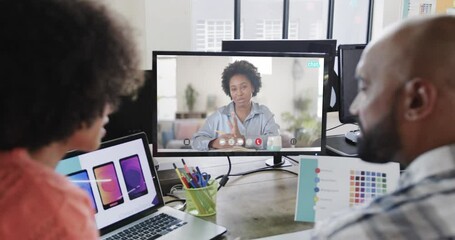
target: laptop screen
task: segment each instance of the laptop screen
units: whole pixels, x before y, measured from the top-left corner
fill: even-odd
[[[56,171],[64,175],[68,175],[69,180],[78,185],[90,196],[93,208],[96,213],[95,218],[98,229],[102,229],[136,214],[140,213],[153,207],[162,205],[162,198],[156,175],[145,135],[142,133],[110,141],[102,144],[100,149],[89,153],[75,152],[69,153],[57,166]]]

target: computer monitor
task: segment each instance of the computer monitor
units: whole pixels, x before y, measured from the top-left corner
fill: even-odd
[[[349,108],[357,94],[358,88],[358,83],[355,74],[356,68],[359,61],[362,53],[366,45],[364,44],[351,44],[347,45],[339,45],[338,50],[339,54],[338,63],[338,73],[340,81],[339,105],[339,121],[342,123],[355,123],[356,121],[355,117],[350,113]]]
[[[334,111],[338,111],[339,107],[338,98],[337,96],[339,91],[338,77],[335,72],[334,69],[335,58],[337,54],[336,51],[336,47],[337,41],[333,39],[309,40],[291,40],[287,39],[275,40],[248,40],[239,39],[235,40],[222,40],[222,51],[253,51],[276,52],[306,52],[323,53],[327,54],[328,58],[329,77],[326,83],[329,87],[329,93],[326,97],[327,111],[331,112]]]
[[[152,70],[144,70],[145,83],[135,96],[131,97],[125,97],[121,102],[116,112],[115,112],[109,116],[109,123],[105,126],[106,134],[102,140],[105,141],[129,135],[140,132],[145,132],[148,139],[152,139],[153,127],[152,123],[154,120],[152,112],[155,110],[154,102],[154,98],[152,95],[153,83],[154,85],[153,77],[154,75]]]
[[[154,156],[162,157],[193,156],[274,156],[274,164],[281,163],[282,156],[308,154],[325,154],[325,135],[326,113],[324,97],[328,92],[324,82],[328,77],[328,58],[326,54],[312,53],[231,52],[196,52],[186,51],[182,52],[156,51],[153,55],[153,68],[155,73],[154,90],[154,123],[152,139]],[[255,66],[261,78],[262,85],[253,100],[256,107],[239,127],[244,137],[243,142],[239,143],[238,139],[225,138],[226,149],[214,149],[207,145],[195,145],[196,138],[203,135],[209,139],[221,138],[222,132],[229,133],[230,127],[215,118],[231,119],[230,110],[222,111],[223,107],[235,104],[222,88],[222,72],[235,61],[245,61]],[[279,126],[279,132],[267,132],[272,120]],[[248,125],[252,119],[262,119],[257,125]],[[319,138],[323,141],[313,141]],[[204,135],[200,132],[205,129]]]
[[[338,50],[339,55],[338,58],[338,73],[340,81],[339,104],[340,102],[339,111],[339,121],[344,124],[349,123],[356,123],[356,118],[349,111],[350,106],[357,95],[358,85],[355,75],[356,68],[364,48],[365,48],[365,44],[352,44],[348,45],[339,45]],[[359,128],[348,131],[341,135],[329,136],[326,140],[328,153],[332,152],[338,155],[347,156],[357,156],[357,149],[356,145],[358,137],[361,134]]]

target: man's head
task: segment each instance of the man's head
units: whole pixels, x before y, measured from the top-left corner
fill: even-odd
[[[359,79],[359,92],[351,107],[351,112],[357,116],[362,130],[362,136],[359,141],[359,154],[365,161],[382,162],[396,160],[407,166],[413,159],[424,152],[437,147],[455,142],[455,113],[454,109],[455,103],[455,17],[447,16],[434,17],[409,20],[392,28],[381,38],[374,42],[370,43],[364,52],[357,68],[357,75]]]
[[[110,111],[105,109],[115,105],[119,97],[130,93],[141,84],[142,79],[137,73],[138,62],[135,48],[127,27],[111,16],[105,8],[94,1],[70,0],[0,0],[0,139],[0,150],[7,150],[18,147],[34,150],[56,141],[65,140],[79,129],[90,129],[97,120]]]

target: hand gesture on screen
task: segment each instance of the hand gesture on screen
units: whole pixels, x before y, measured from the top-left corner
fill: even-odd
[[[240,133],[238,126],[238,120],[236,115],[235,112],[231,112],[232,120],[227,122],[231,130],[231,134],[232,134],[234,138],[243,137]]]
[[[238,126],[238,119],[236,114],[233,112],[231,113],[232,118],[232,122],[230,121],[228,121],[229,126],[231,130],[231,133],[233,137],[235,140],[235,145],[239,146],[243,146],[245,141],[245,137],[240,133]]]
[[[209,148],[221,149],[226,148],[231,148],[235,146],[243,146],[245,141],[244,135],[243,137],[240,132],[238,126],[237,118],[236,114],[233,112],[231,113],[232,119],[232,121],[228,121],[228,124],[231,130],[231,133],[225,133],[221,131],[215,131],[219,134],[222,134],[217,138],[212,140],[209,144]]]
[[[226,133],[228,134],[223,134],[221,135],[217,138],[211,141],[211,148],[219,149],[228,148],[232,148],[236,143],[234,135],[232,134]]]

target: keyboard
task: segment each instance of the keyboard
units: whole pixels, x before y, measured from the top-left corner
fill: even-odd
[[[162,213],[158,215],[141,222],[112,236],[106,239],[109,240],[126,239],[156,239],[188,223],[183,221],[167,214]]]

